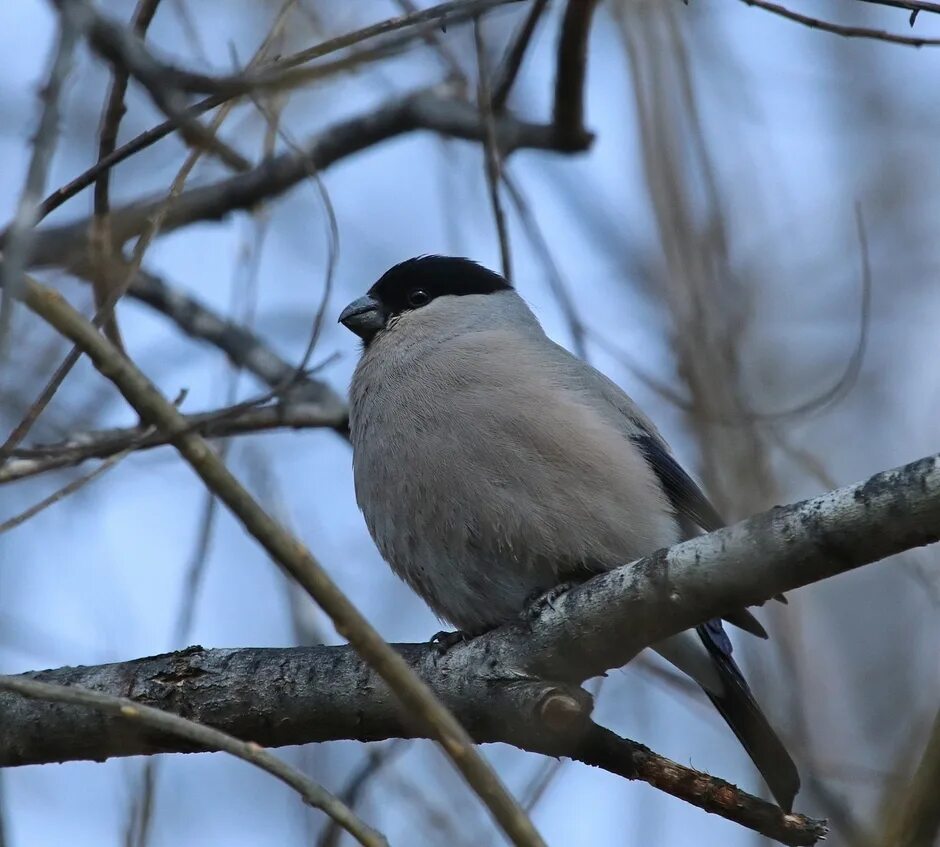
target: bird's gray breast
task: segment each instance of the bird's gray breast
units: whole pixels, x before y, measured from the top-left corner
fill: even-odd
[[[675,521],[648,466],[597,399],[571,384],[570,375],[552,365],[541,345],[550,344],[537,328],[520,340],[519,326],[417,333],[403,322],[375,339],[363,355],[352,382],[350,419],[357,500],[373,538],[387,563],[443,618],[465,631],[477,632],[514,618],[534,592],[546,590],[562,580],[613,567],[672,542],[676,536]]]
[[[513,523],[500,494],[505,485],[486,458],[489,440],[492,436],[474,396],[485,392],[478,380],[447,359],[447,343],[434,345],[437,350],[370,349],[363,357],[353,382],[350,419],[356,497],[371,535],[386,561],[429,605],[438,616],[467,632],[482,631],[513,616],[538,586],[550,587],[556,581],[547,562],[540,574],[521,562],[521,551],[513,549],[512,532],[503,522]]]

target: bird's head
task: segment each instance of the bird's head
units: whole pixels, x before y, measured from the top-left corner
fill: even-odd
[[[368,345],[378,334],[396,324],[403,316],[427,309],[429,314],[442,301],[454,302],[454,298],[471,295],[484,295],[511,290],[510,284],[500,275],[467,258],[429,255],[407,260],[392,267],[361,297],[347,305],[340,314],[339,321]]]

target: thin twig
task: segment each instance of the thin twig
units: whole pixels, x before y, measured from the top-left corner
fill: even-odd
[[[915,14],[922,11],[930,13],[940,13],[940,3],[932,2],[928,2],[928,0],[861,0],[861,2],[867,2],[876,5],[903,9],[910,11]]]
[[[378,36],[411,26],[419,27],[408,38],[420,37],[424,31],[420,25],[439,26],[442,19],[451,24],[460,23],[489,8],[518,0],[451,0],[445,3],[408,15],[393,18],[335,38],[281,59],[266,67],[293,67],[338,51]],[[180,122],[178,118],[168,120],[139,135],[48,196],[40,205],[39,216],[40,220],[93,183],[102,172],[110,169],[178,129]],[[231,99],[228,94],[215,94],[187,107],[179,117],[189,121],[221,105]],[[324,70],[324,77],[351,65],[350,59],[343,59],[341,64],[335,64]],[[361,63],[364,57],[360,57],[357,64]]]
[[[131,801],[128,817],[124,832],[124,847],[144,847],[149,842],[152,831],[156,801],[156,795],[159,773],[159,764],[162,760],[158,757],[148,757],[144,763],[140,775],[140,780],[138,789]]]
[[[202,155],[203,150],[198,148],[191,151],[171,184],[170,189],[148,218],[134,248],[131,258],[120,279],[108,285],[108,295],[97,307],[92,323],[99,327],[109,321],[119,300],[130,286],[140,269],[145,253],[160,231],[172,207],[181,195],[186,182]],[[46,407],[81,356],[80,348],[75,344],[18,425],[0,447],[0,466],[27,434],[32,425]],[[214,138],[233,108],[233,103],[226,103],[214,117],[207,132]],[[253,64],[261,60],[271,41],[270,32],[252,59]],[[109,265],[107,270],[99,269],[110,281],[112,274]],[[110,242],[112,230],[109,221],[108,236]],[[99,251],[97,259],[103,258]],[[67,2],[65,8],[70,8]]]
[[[318,343],[334,283],[340,252],[340,239],[338,223],[334,207],[326,186],[314,163],[308,164],[308,174],[316,189],[326,217],[327,253],[327,260],[324,272],[323,290],[312,322],[307,344],[296,369],[290,378],[292,382],[302,380]],[[269,121],[269,125],[273,126],[277,136],[281,138],[289,148],[301,157],[305,155],[300,144],[285,130],[277,124],[262,105],[256,101],[257,106]]]
[[[104,173],[110,170],[120,163],[172,133],[179,127],[179,120],[169,119],[139,135],[99,161],[68,183],[49,194],[40,204],[38,216],[40,220],[91,185]],[[184,117],[190,120],[226,102],[228,98],[221,95],[213,95],[188,107],[184,113]]]
[[[426,44],[432,47],[440,57],[443,63],[447,68],[447,80],[453,82],[465,82],[465,75],[458,60],[438,34],[438,29],[446,29],[447,21],[441,21],[438,25],[432,28],[428,28],[422,33],[422,37]],[[408,15],[420,14],[421,9],[411,0],[396,0],[396,4]]]
[[[29,308],[84,350],[96,368],[113,383],[142,418],[166,432],[181,455],[210,489],[212,489],[279,566],[296,579],[328,614],[336,628],[387,683],[413,720],[436,739],[509,837],[518,847],[544,847],[544,842],[529,819],[476,748],[471,737],[398,653],[392,649],[356,608],[300,541],[272,519],[228,470],[201,437],[187,430],[185,420],[131,361],[121,355],[98,331],[59,295],[27,277],[23,299]]]
[[[63,13],[59,18],[57,41],[46,82],[41,91],[42,111],[34,139],[26,177],[14,218],[7,230],[2,247],[4,260],[0,269],[0,364],[6,357],[7,347],[12,326],[14,303],[21,289],[23,272],[28,265],[34,238],[34,227],[39,219],[39,205],[59,134],[60,102],[65,84],[68,77],[79,33],[77,23],[69,13]]]
[[[475,18],[474,25],[474,37],[478,75],[478,105],[482,124],[484,128],[484,164],[492,209],[499,242],[503,276],[511,284],[513,279],[511,250],[506,221],[499,190],[501,179],[501,158],[498,146],[491,100],[481,21]]]
[[[121,122],[126,109],[124,103],[130,75],[126,68],[115,67],[109,92],[102,117],[97,159],[99,163],[115,151]],[[113,252],[108,224],[110,177],[110,169],[104,168],[99,173],[95,182],[94,199],[93,240],[105,258]],[[138,36],[143,38],[158,8],[160,0],[138,0],[132,19],[133,29]],[[105,261],[101,263],[100,273],[92,280],[95,306],[101,308],[110,291],[111,281],[107,271],[111,264]],[[111,314],[103,323],[102,330],[122,352],[124,348],[115,315]]]
[[[550,786],[560,774],[567,760],[560,758],[554,758],[543,762],[522,794],[522,803],[526,811],[531,814],[542,800]]]
[[[515,34],[500,66],[494,76],[493,92],[491,100],[492,109],[496,113],[500,112],[505,105],[520,70],[538,24],[547,6],[548,0],[533,0],[528,13],[523,23]]]
[[[210,344],[224,353],[234,365],[252,374],[273,389],[293,380],[297,368],[282,358],[259,336],[245,327],[218,314],[205,303],[189,293],[168,284],[163,279],[143,269],[138,274],[128,294],[168,317],[189,337]],[[307,373],[303,381],[292,385],[291,396],[309,402],[320,402],[335,422],[343,422],[346,411],[345,402],[327,384],[311,379]],[[345,423],[335,423],[337,430],[345,432]]]
[[[431,88],[406,95],[355,117],[337,122],[311,138],[303,145],[304,157],[290,150],[263,161],[250,171],[186,190],[165,219],[161,232],[166,233],[199,220],[217,220],[234,211],[249,209],[274,198],[308,177],[311,162],[321,173],[340,160],[391,138],[421,129],[467,140],[480,141],[485,133],[480,120],[479,109],[438,88]],[[567,154],[583,151],[591,143],[589,138],[573,144],[557,135],[553,126],[526,122],[504,112],[494,119],[499,148],[505,157],[518,149],[542,149]],[[85,218],[59,226],[48,226],[37,229],[32,266],[72,264],[87,253],[89,219]],[[163,200],[148,198],[121,207],[111,214],[115,243],[123,243],[144,230],[149,220]]]
[[[369,785],[394,758],[407,748],[404,739],[395,739],[380,747],[378,750],[368,749],[364,760],[349,778],[339,796],[351,809],[355,809]],[[331,821],[321,835],[317,842],[317,847],[338,847],[342,831],[335,821]]]
[[[218,511],[218,500],[212,491],[206,489],[196,544],[184,577],[182,594],[173,637],[173,644],[182,646],[190,634],[206,567]],[[234,321],[251,332],[253,326],[257,302],[261,257],[270,219],[263,208],[256,212],[254,242],[247,259],[243,293],[237,283],[233,288],[231,312]],[[263,42],[251,60],[251,64],[259,64],[270,49],[279,43],[296,0],[284,0]],[[235,404],[238,392],[240,369],[234,366],[229,376],[224,405],[231,407]],[[262,154],[270,156],[273,152],[276,135],[270,131],[265,136]],[[227,439],[222,441],[219,453],[220,460],[226,463],[232,442]],[[277,117],[269,115],[262,110],[269,123],[269,129],[277,126]],[[242,298],[242,312],[236,313],[236,300]]]
[[[190,146],[214,154],[231,167],[240,170],[247,170],[251,165],[240,154],[210,133],[197,121],[186,116],[185,86],[181,85],[178,73],[171,67],[153,57],[141,38],[118,22],[104,17],[87,0],[52,0],[62,14],[71,14],[81,32],[87,37],[92,48],[119,71],[128,73],[143,85],[153,102],[167,117],[179,121],[179,133]]]
[[[47,508],[79,490],[108,471],[133,452],[134,447],[130,447],[105,459],[92,471],[71,481],[35,504],[16,515],[0,523],[0,534],[18,527]]]
[[[781,5],[763,0],[742,0],[747,6],[755,6],[771,13],[811,28],[848,38],[856,38],[871,39],[889,43],[910,46],[917,48],[928,46],[940,46],[940,39],[900,35],[867,28],[837,24],[812,17],[793,11]]]
[[[0,484],[78,465],[88,460],[107,458],[127,449],[144,450],[168,444],[171,439],[164,433],[156,432],[146,437],[146,427],[139,426],[71,434],[66,441],[58,444],[16,450],[13,458],[0,467]],[[253,434],[280,429],[338,429],[346,425],[345,411],[330,414],[320,403],[289,400],[260,408],[247,407],[243,404],[203,413],[184,416],[188,430],[211,439]]]
[[[604,728],[592,723],[584,737],[570,754],[575,760],[621,775],[625,778],[642,780],[665,792],[712,813],[734,821],[766,836],[787,845],[813,845],[829,831],[824,821],[815,820],[799,814],[783,814],[777,806],[747,794],[730,783],[676,763],[635,742],[620,737]]]
[[[381,834],[360,820],[346,804],[301,773],[254,742],[246,742],[213,728],[123,697],[116,697],[89,689],[52,684],[22,677],[0,676],[0,690],[12,691],[28,698],[86,706],[156,731],[184,739],[202,748],[221,750],[259,768],[273,776],[297,792],[305,803],[320,809],[339,824],[365,847],[388,847],[387,841]]]
[[[505,167],[501,175],[506,189],[529,240],[542,263],[549,286],[562,312],[571,335],[574,350],[581,359],[588,359],[586,340],[587,330],[576,309],[571,295],[552,254],[549,244],[524,194]]]
[[[290,89],[323,78],[323,66],[305,67],[288,66],[286,61],[275,63],[271,68],[224,76],[213,76],[180,68],[155,57],[139,38],[112,19],[100,13],[87,0],[52,0],[59,8],[72,7],[79,25],[88,37],[93,48],[107,61],[125,68],[143,84],[159,108],[171,118],[180,117],[185,109],[185,103],[181,98],[183,94],[226,94],[233,97],[270,90]],[[520,1],[518,0],[469,0],[465,0],[463,6],[477,5],[479,15],[489,7]],[[395,52],[412,40],[410,35],[403,40],[389,41],[381,48],[369,52],[380,57],[384,53]],[[305,50],[302,61],[298,56],[292,57],[299,65],[310,56]],[[210,139],[201,139],[201,143],[212,145]]]

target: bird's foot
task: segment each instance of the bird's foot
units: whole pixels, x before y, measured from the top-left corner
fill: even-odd
[[[459,630],[455,631],[442,631],[436,633],[430,640],[430,642],[438,656],[443,656],[454,647],[471,639],[469,634]]]
[[[535,592],[528,597],[520,616],[525,621],[535,621],[547,607],[555,610],[555,601],[581,583],[575,581],[565,581],[544,592],[540,590]]]

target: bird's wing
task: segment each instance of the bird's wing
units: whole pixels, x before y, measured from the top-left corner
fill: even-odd
[[[631,436],[656,474],[674,509],[681,515],[687,518],[708,533],[726,525],[716,510],[700,489],[673,457],[661,439],[648,432],[639,432]]]
[[[762,713],[732,656],[732,646],[718,618],[696,627],[695,633],[680,633],[653,648],[697,681],[738,738],[760,771],[780,806],[789,812],[799,787],[799,776],[791,757]],[[721,517],[696,484],[672,456],[665,441],[652,423],[616,384],[562,348],[552,343],[555,350],[549,354],[570,387],[580,390],[638,447],[659,481],[682,525],[693,524],[706,532],[725,526]],[[766,631],[747,609],[737,609],[723,615],[724,620],[766,639]]]
[[[691,524],[709,532],[725,526],[725,522],[698,486],[673,457],[665,441],[649,419],[619,386],[595,369],[555,343],[548,341],[552,349],[550,354],[570,384],[589,395],[591,399],[602,404],[624,434],[638,447],[655,474],[683,526]],[[761,638],[768,638],[766,630],[748,609],[731,610],[722,616],[730,623]]]

